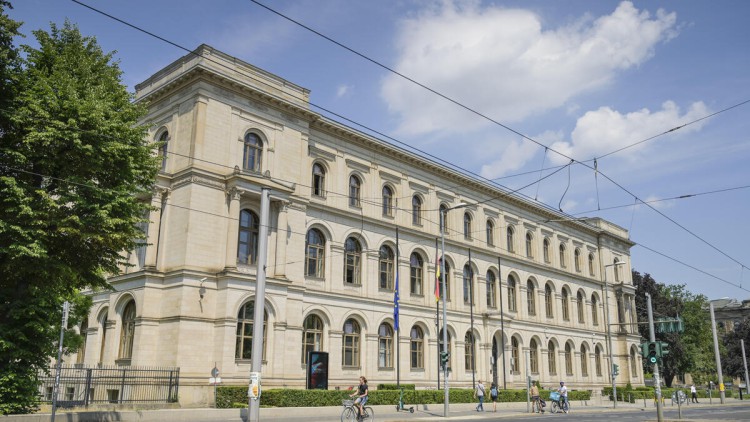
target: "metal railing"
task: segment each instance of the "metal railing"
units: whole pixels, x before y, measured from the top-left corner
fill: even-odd
[[[173,403],[177,401],[179,386],[179,368],[137,367],[124,366],[100,367],[85,367],[78,365],[66,365],[61,367],[57,406],[66,407],[87,406],[91,404]],[[49,373],[41,373],[39,379],[40,383],[39,391],[41,403],[52,403],[55,379],[55,368],[51,367]]]

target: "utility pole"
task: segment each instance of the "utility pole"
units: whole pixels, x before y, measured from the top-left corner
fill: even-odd
[[[717,369],[720,397],[720,403],[723,404],[725,403],[725,395],[723,379],[723,375],[721,365],[721,360],[719,352],[718,338],[717,336],[715,319],[714,312],[714,307],[712,302],[710,302],[710,306],[711,322],[713,337],[714,344],[715,358]],[[743,356],[744,359],[744,353]]]
[[[266,273],[266,263],[268,243],[269,210],[270,206],[270,188],[261,188],[260,219],[258,246],[256,279],[255,304],[253,326],[252,353],[251,372],[260,374],[262,368],[264,317]],[[250,399],[249,403],[248,422],[259,422],[260,397],[256,399]],[[258,389],[260,395],[263,389]]]
[[[746,392],[750,395],[750,382],[748,379],[748,372],[746,356],[744,343],[744,339],[742,339],[741,342],[741,346],[745,375]]]
[[[658,360],[653,367],[653,371],[655,386],[655,391],[657,411],[657,418],[658,422],[662,422],[663,420],[662,397],[660,383]],[[649,293],[646,293],[649,325],[649,339],[652,343],[656,341],[655,336],[652,307],[651,297]]]
[[[60,335],[58,347],[58,353],[56,365],[56,372],[53,390],[52,404],[51,417],[51,421],[54,422],[56,411],[59,392],[59,388],[61,373],[62,356],[64,336],[65,331],[67,328],[70,306],[70,302],[65,301],[63,305],[63,311]]]

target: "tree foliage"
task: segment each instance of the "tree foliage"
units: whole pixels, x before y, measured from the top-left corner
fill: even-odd
[[[663,341],[669,343],[669,353],[658,367],[667,387],[671,387],[674,376],[690,373],[696,382],[702,383],[716,371],[711,371],[711,362],[713,358],[711,339],[710,319],[707,311],[708,301],[704,295],[696,295],[688,291],[685,285],[666,285],[656,282],[648,273],[642,274],[633,270],[633,281],[636,288],[636,305],[639,322],[648,322],[647,300],[646,293],[651,296],[653,316],[655,320],[660,317],[667,318],[681,317],[684,322],[684,333],[655,333],[656,341]],[[650,337],[648,324],[639,324],[639,333],[646,342]],[[645,372],[652,372],[652,366],[644,362]]]
[[[132,250],[142,236],[137,225],[151,205],[138,199],[150,191],[159,164],[145,137],[145,128],[136,124],[144,112],[143,106],[135,105],[121,81],[121,72],[111,53],[104,53],[93,38],[84,36],[68,21],[61,28],[53,24],[49,31],[33,31],[40,47],[21,46],[22,58],[9,40],[18,27],[3,14],[0,38],[0,57],[14,58],[14,63],[2,62],[3,121],[0,130],[0,317],[0,411],[4,414],[27,412],[35,407],[37,372],[48,367],[55,350],[60,328],[62,302],[68,300],[75,304],[69,327],[76,324],[87,314],[89,301],[80,295],[81,290],[107,288],[105,274],[116,273],[124,251]],[[70,330],[66,347],[72,350],[81,340]],[[0,7],[9,6],[6,1],[0,0]]]
[[[745,340],[745,345],[746,353],[750,346],[750,320],[743,319],[734,329],[723,337],[722,341],[725,351],[722,355],[722,365],[723,375],[745,380],[745,371],[741,344],[741,340]]]

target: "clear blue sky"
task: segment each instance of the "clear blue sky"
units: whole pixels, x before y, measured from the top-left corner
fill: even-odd
[[[312,90],[312,102],[462,167],[514,189],[533,182],[541,170],[569,162],[553,150],[588,164],[597,157],[598,169],[621,188],[579,163],[523,190],[524,195],[575,216],[601,216],[629,230],[634,241],[729,282],[725,283],[638,246],[632,249],[633,268],[667,284],[686,284],[691,291],[713,297],[750,298],[750,263],[748,210],[750,177],[750,103],[703,120],[699,119],[750,99],[750,1],[729,0],[718,3],[702,1],[438,1],[262,0],[272,8],[362,53],[547,146],[549,150],[438,97],[247,0],[223,1],[121,1],[85,0],[90,5],[188,48],[206,43]],[[21,30],[30,36],[23,41],[34,44],[29,32],[69,18],[87,35],[94,35],[106,51],[117,50],[126,85],[132,87],[185,52],[67,0],[15,0],[10,16],[25,23]],[[652,203],[664,216],[643,205],[606,209],[636,202],[621,186],[644,201],[730,189],[725,192]],[[688,123],[681,129],[603,158],[608,153]]]

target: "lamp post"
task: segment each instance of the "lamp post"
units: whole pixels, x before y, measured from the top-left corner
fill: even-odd
[[[443,317],[443,351],[450,353],[447,349],[448,342],[447,325],[447,312],[446,305],[447,295],[446,290],[445,257],[445,242],[446,220],[448,211],[465,207],[470,205],[465,203],[460,204],[440,211],[441,250],[442,250],[440,259],[441,271],[441,279],[443,307],[442,311]],[[444,417],[448,418],[449,404],[449,392],[448,369],[448,362],[443,363],[444,383]]]
[[[613,350],[611,329],[610,322],[608,292],[607,275],[606,271],[608,267],[615,267],[615,271],[617,271],[616,266],[625,264],[625,261],[606,265],[603,266],[605,298],[605,308],[607,331],[609,353],[610,369],[610,374],[612,382],[612,388],[614,403],[614,408],[617,408],[616,377],[615,379],[614,369]]]

